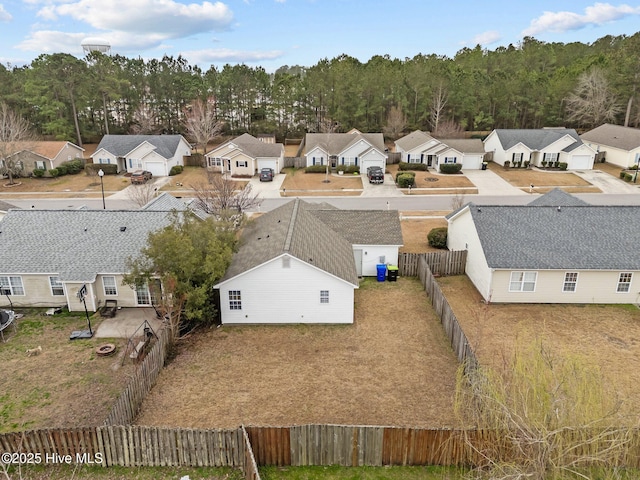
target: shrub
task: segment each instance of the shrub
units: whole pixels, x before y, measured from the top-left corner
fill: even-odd
[[[336,169],[337,171],[341,171],[347,173],[357,173],[360,171],[360,167],[356,165],[338,165]],[[323,166],[322,172],[325,172],[325,166]]]
[[[84,166],[82,160],[78,159],[76,159],[69,161],[65,162],[60,165],[65,167],[68,174],[77,174],[82,170]]]
[[[440,165],[440,169],[441,173],[448,174],[456,174],[460,172],[462,168],[462,164],[458,163],[454,163],[452,164],[442,164]]]
[[[567,170],[568,164],[567,162],[559,162],[558,166],[560,170],[565,171]]]
[[[415,174],[412,175],[408,173],[402,173],[397,176],[397,181],[398,185],[400,188],[404,188],[413,187],[415,184]]]
[[[556,160],[557,161],[555,161],[553,166],[556,168],[558,168],[560,162]]]
[[[57,167],[58,172],[58,176],[63,176],[67,174],[68,173],[68,169],[66,164],[65,166],[64,162]]]
[[[548,162],[546,160],[542,160],[541,163],[541,165],[544,167],[542,168],[546,167],[546,166]]]
[[[627,173],[623,170],[621,170],[619,175],[620,177],[620,179],[624,179],[626,174]]]
[[[42,178],[46,172],[46,170],[44,169],[34,169],[33,172],[32,171],[34,177],[38,178]]]
[[[434,228],[429,232],[427,237],[429,245],[435,248],[443,249],[447,248],[447,227],[437,227],[439,228]]]
[[[117,168],[118,168],[116,164],[86,164],[84,170],[87,175],[97,175],[98,170],[102,169],[105,175],[117,175]]]
[[[169,176],[173,176],[182,173],[183,169],[184,168],[180,165],[175,165],[170,169]]]
[[[60,175],[59,170],[60,169],[54,168],[48,171],[50,176],[56,178],[54,177],[58,177]]]
[[[526,161],[524,161],[524,167],[527,168],[529,167],[530,163],[530,161],[528,160]]]
[[[402,175],[407,175],[411,176],[415,178],[416,173],[414,172],[400,172],[396,173],[396,177],[395,179],[397,184],[398,182],[398,178]]]
[[[638,165],[636,164],[637,165],[633,165],[627,168],[630,170],[636,170],[638,169]]]
[[[313,165],[305,168],[305,173],[325,173],[328,166],[324,165]]]
[[[632,178],[633,180],[633,175],[625,172],[624,175],[624,180],[627,182],[631,182]]]
[[[511,163],[509,160],[506,160],[503,165],[505,169],[510,167]]]
[[[428,166],[426,164],[422,163],[414,163],[400,162],[399,165],[398,169],[401,171],[424,171],[428,170]]]

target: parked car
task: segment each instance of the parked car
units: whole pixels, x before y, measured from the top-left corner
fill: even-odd
[[[260,172],[260,181],[272,181],[274,177],[274,170],[271,168],[262,168]]]
[[[147,182],[148,180],[152,179],[152,173],[148,171],[142,170],[138,170],[131,175],[131,183],[134,184],[143,184]]]
[[[375,183],[377,184],[384,183],[384,172],[381,167],[377,167],[373,166],[375,167],[368,167],[367,170],[367,174],[369,181],[369,183]]]

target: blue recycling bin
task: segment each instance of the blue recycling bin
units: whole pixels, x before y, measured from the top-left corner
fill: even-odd
[[[384,282],[386,278],[386,270],[387,268],[385,264],[377,264],[377,281],[380,282]]]

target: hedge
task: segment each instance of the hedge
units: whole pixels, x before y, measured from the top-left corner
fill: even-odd
[[[305,168],[305,173],[325,173],[327,169],[327,165],[313,165]]]
[[[338,165],[337,167],[337,171],[342,171],[346,173],[357,173],[360,171],[360,167],[355,165]]]
[[[421,163],[414,163],[400,162],[399,165],[398,169],[401,171],[424,171],[428,170],[428,168],[427,164]]]
[[[98,170],[102,169],[105,175],[117,175],[117,164],[87,164],[85,167],[85,171],[87,175],[97,175]]]
[[[462,168],[462,164],[460,163],[453,163],[451,164],[442,164],[440,165],[440,169],[441,173],[448,174],[456,174],[460,172]]]

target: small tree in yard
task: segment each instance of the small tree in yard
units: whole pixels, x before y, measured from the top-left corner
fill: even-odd
[[[465,427],[471,425],[475,430],[467,432],[467,443],[477,468],[471,473],[474,478],[543,480],[550,479],[590,479],[592,469],[599,469],[599,478],[619,478],[616,468],[629,458],[628,453],[632,438],[632,427],[616,415],[620,406],[615,396],[605,388],[598,369],[588,364],[586,360],[577,356],[558,356],[550,352],[540,340],[528,346],[517,346],[512,357],[505,361],[504,369],[499,372],[493,368],[464,366],[459,369],[456,403],[456,409]],[[479,443],[473,436],[473,432],[479,430],[496,436]]]
[[[178,337],[181,331],[212,323],[216,317],[213,286],[224,274],[230,263],[235,244],[235,232],[225,224],[212,218],[200,220],[189,212],[176,212],[168,226],[149,235],[148,241],[138,257],[128,259],[127,264],[129,273],[124,278],[124,283],[134,288],[145,284],[152,284],[154,279],[159,279],[163,287],[162,308],[167,313],[174,338]]]
[[[9,180],[10,185],[14,184],[14,176],[19,175],[21,171],[21,167],[14,156],[17,151],[28,148],[25,142],[29,141],[32,137],[29,123],[9,108],[8,104],[2,103],[0,105],[0,174],[7,175]]]
[[[139,184],[131,185],[127,190],[127,195],[130,200],[139,207],[141,207],[145,205],[154,198],[157,193],[157,187],[152,183],[145,183],[143,184]]]

